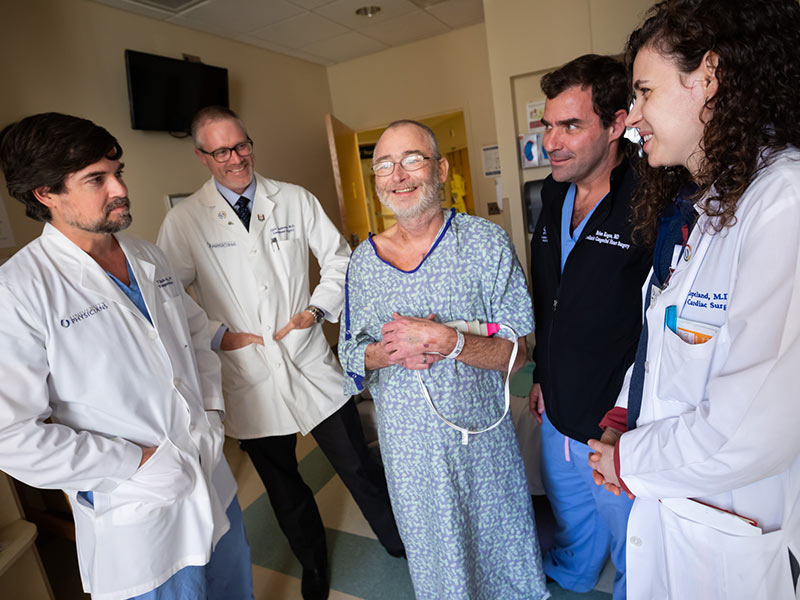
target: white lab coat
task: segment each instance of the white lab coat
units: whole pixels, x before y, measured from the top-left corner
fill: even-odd
[[[649,333],[642,406],[636,429],[622,435],[619,445],[620,476],[636,498],[628,523],[627,562],[628,597],[632,600],[673,599],[793,599],[788,550],[800,558],[800,404],[796,385],[800,376],[800,161],[798,150],[789,150],[759,174],[739,201],[736,224],[716,234],[708,227],[710,218],[701,213],[667,288],[652,300],[646,315]],[[665,327],[665,307],[676,304],[679,317],[718,328],[712,340],[691,346]],[[743,520],[702,506],[689,498],[756,520],[761,532]],[[617,405],[626,406],[627,386]]]
[[[206,564],[213,546],[229,527],[224,511],[235,495],[235,481],[221,453],[223,434],[218,411],[223,409],[219,379],[219,361],[209,347],[206,316],[186,294],[162,253],[153,245],[118,233],[118,240],[131,265],[152,320],[152,326],[95,261],[48,223],[42,234],[0,268],[0,382],[0,467],[11,475],[35,487],[63,489],[70,498],[75,520],[79,563],[84,589],[97,599],[126,598],[155,588],[184,566]],[[159,447],[140,469],[141,446]],[[84,489],[94,491],[94,508],[76,494]]]
[[[350,250],[314,196],[302,187],[258,176],[249,233],[210,179],[202,188],[169,211],[161,228],[157,243],[165,252],[185,287],[189,285],[209,317],[212,333],[223,323],[233,332],[248,332],[263,336],[264,346],[252,345],[233,351],[220,351],[224,395],[226,400],[225,434],[240,439],[308,432],[344,404],[342,372],[319,326],[292,331],[279,342],[273,340],[274,333],[289,321],[290,317],[312,304],[325,310],[327,319],[335,323],[342,308],[344,281]],[[311,295],[309,291],[309,247],[321,265],[321,280]]]

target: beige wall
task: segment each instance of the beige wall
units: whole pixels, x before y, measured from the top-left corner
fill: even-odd
[[[124,147],[125,179],[129,187],[134,219],[131,232],[153,241],[166,211],[164,195],[195,191],[210,175],[193,155],[191,139],[175,139],[164,132],[133,131],[130,125],[123,51],[127,48],[180,59],[183,53],[198,55],[205,63],[228,68],[231,107],[243,117],[254,140],[258,171],[267,176],[299,183],[316,194],[335,223],[340,221],[322,116],[332,108],[325,67],[118,10],[84,0],[29,0],[3,3],[0,16],[0,40],[2,95],[0,102],[0,125],[37,112],[56,111],[84,116],[107,128]],[[39,234],[42,225],[25,217],[22,205],[7,194],[4,182],[0,188],[14,232],[17,248],[0,249],[0,258],[6,257]]]
[[[335,116],[357,131],[381,127],[398,118],[422,118],[461,110],[464,114],[473,184],[476,194],[476,213],[487,217],[486,204],[495,199],[494,180],[482,177],[481,146],[495,143],[496,132],[490,85],[488,56],[483,23],[329,67],[328,75]],[[439,140],[446,146],[446,140]]]
[[[527,265],[529,250],[521,197],[522,176],[519,166],[515,112],[515,79],[525,75],[548,71],[580,55],[592,52],[600,54],[618,54],[622,51],[628,35],[640,22],[645,11],[653,4],[652,0],[516,0],[484,0],[484,13],[491,78],[491,86],[503,178],[504,212],[504,223],[514,242],[520,259]]]

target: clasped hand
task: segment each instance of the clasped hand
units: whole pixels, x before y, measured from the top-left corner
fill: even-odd
[[[426,370],[434,363],[442,359],[441,349],[451,329],[444,325],[435,322],[433,313],[426,318],[408,317],[393,313],[393,320],[386,323],[382,328],[382,337],[380,344],[391,364],[398,364],[408,369],[417,370]]]
[[[593,471],[592,476],[596,485],[600,486],[604,486],[607,491],[619,496],[622,490],[616,474],[616,470],[614,464],[614,458],[615,446],[621,435],[620,433],[608,427],[601,437],[600,441],[592,439],[587,442],[589,446],[594,452],[590,453],[588,457],[589,464]],[[628,498],[632,500],[635,496],[626,492]]]

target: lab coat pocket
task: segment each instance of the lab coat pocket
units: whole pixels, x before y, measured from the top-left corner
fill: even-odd
[[[703,399],[705,395],[705,388],[709,378],[713,357],[718,340],[717,334],[703,344],[689,344],[667,327],[663,333],[663,339],[660,359],[659,374],[656,391],[659,400],[665,402],[677,402],[695,408]]]
[[[701,598],[705,600],[750,599],[795,600],[789,561],[788,543],[783,530],[762,534],[759,529],[733,516],[721,514],[713,515],[715,509],[701,506],[687,498],[658,504],[666,555],[666,567],[670,599]]]
[[[183,499],[193,492],[196,482],[196,476],[194,470],[183,454],[168,438],[157,449],[147,462],[143,465],[127,480],[122,482],[110,494],[101,494],[102,503],[95,503],[99,518],[104,515],[110,516],[112,525],[128,525],[140,523],[156,517],[168,506]]]
[[[236,390],[242,387],[249,387],[253,384],[269,377],[263,356],[259,353],[260,344],[251,344],[234,350],[218,352],[222,366],[223,378],[223,385],[226,392]]]
[[[309,284],[307,275],[309,267],[309,261],[306,242],[298,239],[289,239],[287,240],[279,240],[277,248],[273,250],[274,260],[276,267],[275,275],[281,279],[280,288],[287,297],[283,299],[288,307],[297,307],[306,303],[309,296]]]

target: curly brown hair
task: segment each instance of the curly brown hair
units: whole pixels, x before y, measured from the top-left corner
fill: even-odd
[[[700,147],[704,155],[699,170],[693,178],[685,167],[652,168],[643,159],[638,165],[640,180],[633,202],[634,235],[646,244],[654,244],[661,210],[672,202],[681,187],[693,179],[699,188],[694,200],[709,193],[707,213],[713,216],[712,224],[717,232],[735,223],[737,202],[758,172],[770,162],[769,157],[789,145],[800,146],[800,101],[796,98],[800,87],[800,4],[795,0],[663,0],[650,9],[642,26],[629,35],[626,50],[626,62],[631,71],[636,54],[645,47],[671,59],[681,72],[690,73],[696,69],[709,50],[718,56],[718,65],[715,72],[718,83],[717,93],[705,103],[712,116],[706,121]]]

